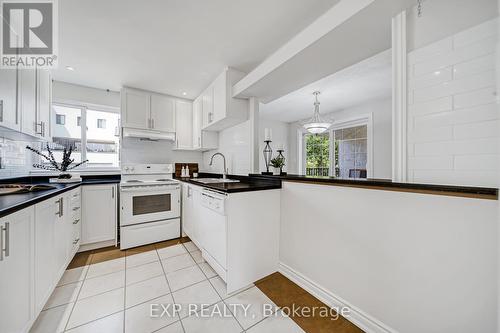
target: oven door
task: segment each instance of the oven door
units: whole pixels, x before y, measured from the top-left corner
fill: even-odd
[[[180,217],[180,185],[156,185],[154,186],[137,186],[121,187],[120,191],[121,211],[121,219],[120,223],[122,226],[162,220]]]

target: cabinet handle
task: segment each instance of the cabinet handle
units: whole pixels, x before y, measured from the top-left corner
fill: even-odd
[[[64,216],[63,215],[63,198],[61,198],[55,202],[58,204],[58,211],[55,213],[60,217]]]
[[[35,121],[35,133],[36,135],[40,135],[43,136],[43,122],[37,123]],[[38,129],[40,126],[40,130],[38,133]]]
[[[154,120],[152,117],[151,122],[152,125],[151,126],[153,130],[155,127]]]
[[[198,137],[198,145],[201,149],[201,137]]]
[[[75,207],[71,210],[75,211],[81,208],[79,207]]]
[[[1,227],[0,238],[0,260],[1,262],[4,258],[4,254],[6,258],[7,257],[9,256],[10,248],[10,223],[6,221],[5,226]],[[3,239],[5,238],[5,244],[3,240]]]
[[[80,219],[77,219],[73,221],[74,226],[75,225],[79,223],[80,221]]]
[[[113,185],[112,190],[112,197],[114,200],[115,196],[115,188]]]
[[[0,122],[3,122],[3,100],[0,100]]]
[[[78,238],[74,240],[73,243],[73,244],[77,244],[79,242],[80,238]]]

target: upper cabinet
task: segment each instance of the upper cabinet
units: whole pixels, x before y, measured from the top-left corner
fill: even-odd
[[[140,90],[128,88],[124,88],[121,92],[121,99],[122,127],[144,130],[151,130],[171,133],[175,132],[175,98],[168,96]]]
[[[176,117],[175,115],[176,123],[176,149],[193,149],[193,137],[192,133],[193,127],[193,103],[187,101],[177,100],[176,103]]]
[[[193,149],[198,150],[207,150],[216,149],[218,146],[218,133],[211,131],[206,131],[202,130],[202,129],[207,118],[205,116],[208,112],[203,106],[203,96],[199,96],[193,103],[193,110],[192,133],[193,138],[192,141]]]
[[[176,100],[173,98],[168,96],[157,94],[151,94],[151,128],[155,130],[166,132],[176,132],[175,123],[175,114]]]
[[[248,119],[248,100],[244,99],[232,98],[232,88],[235,83],[245,76],[245,73],[234,70],[230,68],[226,68],[202,94],[203,118],[203,129],[211,131],[219,131],[240,123]]]
[[[15,69],[0,69],[0,90],[0,126],[14,130],[20,131],[20,124],[17,95],[18,91],[18,78],[19,70]]]
[[[123,127],[145,129],[149,129],[150,121],[150,106],[151,98],[149,93],[128,88],[121,91],[121,112],[122,116],[121,121]]]
[[[51,137],[50,124],[50,117],[52,86],[50,71],[41,69],[0,69],[2,77],[0,84],[0,126],[34,138],[49,141]]]

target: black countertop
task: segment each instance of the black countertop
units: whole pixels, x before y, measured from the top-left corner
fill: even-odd
[[[387,179],[364,179],[342,178],[319,176],[310,176],[294,174],[280,175],[272,175],[250,174],[251,178],[287,181],[322,184],[327,185],[333,185],[388,190],[410,192],[443,195],[467,197],[498,200],[498,188],[474,187],[466,186],[444,185],[394,182]]]
[[[207,188],[213,190],[225,193],[234,193],[255,191],[277,189],[281,189],[281,181],[274,179],[262,179],[245,176],[228,175],[228,178],[238,180],[241,182],[221,183],[217,183],[205,184],[195,181],[195,178],[175,178],[175,179],[195,185]],[[221,174],[200,173],[198,178],[221,178]]]
[[[83,181],[78,183],[59,184],[57,183],[49,183],[48,177],[43,176],[37,177],[23,177],[0,180],[0,184],[19,184],[38,185],[36,184],[50,185],[55,187],[54,189],[35,191],[26,193],[2,195],[0,197],[0,217],[2,217],[55,196],[83,185],[119,183],[120,181],[120,175],[108,175],[104,176],[82,176]]]

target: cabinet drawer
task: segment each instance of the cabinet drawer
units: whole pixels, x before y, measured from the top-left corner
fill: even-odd
[[[121,227],[120,232],[121,239],[120,242],[120,249],[125,249],[138,246],[162,241],[180,237],[180,220],[178,217],[177,219],[173,219],[127,226]]]

